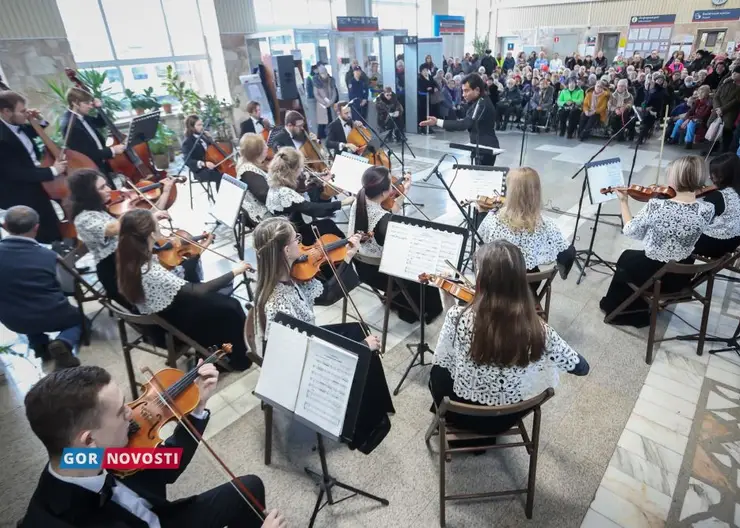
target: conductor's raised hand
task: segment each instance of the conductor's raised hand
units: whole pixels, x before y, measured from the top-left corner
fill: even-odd
[[[428,116],[426,120],[420,122],[419,126],[423,127],[430,126],[436,126],[438,121],[436,117],[432,116]]]

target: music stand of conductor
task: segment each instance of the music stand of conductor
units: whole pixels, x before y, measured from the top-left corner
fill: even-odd
[[[496,120],[495,108],[487,94],[485,83],[477,73],[470,73],[462,80],[462,94],[468,106],[465,117],[461,119],[439,119],[430,115],[418,126],[438,126],[447,131],[457,131],[468,130],[471,143],[495,148],[499,148],[499,142],[495,132]],[[495,156],[479,150],[476,155],[476,164],[494,166]]]

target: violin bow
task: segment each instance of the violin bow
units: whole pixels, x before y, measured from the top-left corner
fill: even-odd
[[[474,289],[475,285],[459,270],[447,259],[445,259],[445,264],[457,273],[458,275],[468,286],[469,287]]]
[[[349,301],[353,308],[364,332],[367,338],[371,335],[366,324],[363,319],[354,301],[345,286],[337,271],[336,267],[329,257],[324,245],[320,238],[321,236],[316,226],[312,226],[312,230],[316,238],[317,244],[323,254],[326,261],[329,265],[333,274],[335,277],[340,287],[345,298]]]
[[[308,173],[309,177],[311,177],[317,180],[321,183],[328,186],[333,190],[339,194],[344,194],[348,196],[353,196],[353,193],[342,189],[334,185],[330,182],[325,180],[319,176],[319,174],[312,170],[304,166],[304,170]]]
[[[393,184],[391,179],[391,187],[397,192],[409,203],[414,206],[414,207],[426,220],[430,222],[432,221],[421,209],[418,205],[409,198],[401,189],[404,185],[397,186]],[[404,180],[406,177],[404,175]],[[410,172],[409,177],[410,180]]]
[[[176,403],[164,394],[166,391],[160,384],[155,375],[148,367],[142,367],[141,372],[149,377],[148,381],[155,390],[160,399],[174,415],[180,424],[182,424],[195,442],[204,445],[211,456],[211,460],[218,465],[229,478],[228,482],[256,515],[263,522],[267,515],[265,508],[254,496],[249,490],[234,474],[216,453],[185,414],[180,411]]]

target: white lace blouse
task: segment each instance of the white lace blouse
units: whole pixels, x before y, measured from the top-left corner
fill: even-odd
[[[118,241],[117,236],[109,237],[105,235],[105,230],[107,225],[116,220],[113,216],[104,211],[84,211],[75,216],[74,223],[79,238],[87,247],[93,256],[96,265],[115,252],[117,247]]]
[[[479,233],[486,243],[501,239],[505,240],[515,245],[522,251],[527,269],[531,270],[543,264],[555,261],[558,254],[568,248],[569,245],[556,223],[551,218],[541,217],[533,233],[525,229],[515,231],[508,226],[498,214],[489,213],[479,227]]]
[[[447,313],[437,344],[434,359],[434,363],[448,370],[453,381],[453,391],[459,398],[485,405],[505,405],[517,403],[533,397],[549,387],[556,387],[559,381],[559,371],[573,371],[580,360],[578,354],[547,324],[543,323],[546,333],[545,349],[540,360],[525,367],[500,367],[489,365],[478,365],[468,356],[472,342],[475,316],[472,311],[461,306],[453,306]]]
[[[720,190],[724,204],[724,211],[713,219],[711,223],[704,229],[704,234],[710,237],[724,240],[740,236],[740,198],[734,189],[729,187]]]
[[[149,263],[142,266],[142,284],[145,298],[143,303],[136,303],[136,306],[140,313],[144,315],[161,312],[172,304],[177,294],[180,290],[187,282],[183,279],[165,269],[159,262],[155,256]]]
[[[390,213],[379,204],[370,200],[366,200],[366,206],[368,222],[368,232],[373,232],[381,219]],[[378,243],[374,236],[360,245],[359,254],[367,257],[382,258],[383,248]],[[348,233],[353,234],[355,229],[357,206],[357,202],[354,202],[351,207],[348,226]]]
[[[306,201],[305,197],[289,187],[270,187],[267,194],[265,207],[273,214],[280,214],[285,210],[291,207],[292,204],[297,203],[301,203]]]
[[[668,199],[651,199],[643,209],[629,222],[623,228],[624,235],[644,242],[646,256],[659,262],[680,261],[686,259],[692,254],[696,243],[714,217],[714,206],[708,202],[699,201],[688,203],[684,203]]]
[[[309,324],[315,324],[314,302],[323,292],[323,284],[315,278],[305,283],[278,283],[265,304],[265,335],[269,337],[269,328],[278,313],[284,313]],[[256,323],[255,328],[256,343],[260,343],[262,338],[260,325]]]
[[[256,197],[250,192],[248,187],[243,198],[242,206],[247,212],[250,218],[256,222],[259,222],[267,217],[271,216],[266,206],[258,201]],[[237,179],[245,172],[252,172],[261,175],[267,182],[268,175],[260,168],[249,162],[245,162],[240,164],[237,170]]]

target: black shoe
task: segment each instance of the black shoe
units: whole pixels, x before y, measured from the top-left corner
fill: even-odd
[[[568,134],[567,136],[567,140],[568,138],[569,140],[574,138],[574,135],[572,134]]]
[[[566,280],[571,270],[576,259],[576,248],[572,245],[562,252],[564,253],[562,260],[565,262],[561,262],[558,258],[557,264],[557,268],[562,279]]]
[[[48,347],[49,353],[55,364],[54,370],[61,370],[67,368],[75,367],[80,365],[80,360],[73,355],[72,350],[66,342],[59,340],[54,340],[49,343]]]
[[[685,149],[688,150],[692,150],[693,148],[693,142],[687,142],[685,145]]]
[[[559,133],[559,137],[563,137],[565,136],[565,132],[564,131],[560,131]],[[571,137],[570,135],[569,138]]]
[[[33,347],[35,357],[39,359],[43,362],[50,361],[51,357],[49,353],[48,344],[38,345]]]

